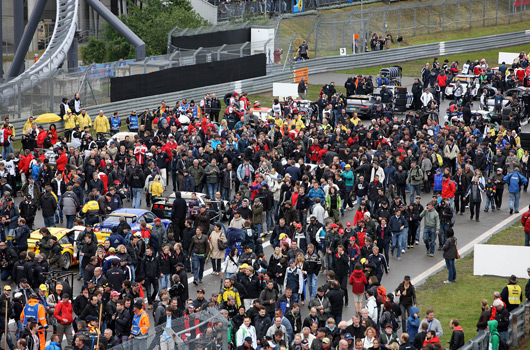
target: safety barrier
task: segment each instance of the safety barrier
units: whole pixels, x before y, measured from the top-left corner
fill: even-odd
[[[343,56],[322,57],[298,62],[289,62],[285,65],[278,65],[268,66],[268,76],[237,81],[147,97],[86,107],[87,112],[94,117],[101,108],[108,116],[117,111],[124,118],[134,109],[142,111],[146,108],[156,108],[161,100],[165,100],[170,106],[183,98],[199,100],[203,98],[205,94],[215,92],[219,97],[230,91],[244,91],[250,94],[256,94],[272,90],[272,82],[293,82],[293,73],[295,69],[308,68],[309,75],[317,73],[322,73],[350,69],[356,69],[365,67],[398,64],[402,62],[426,58],[441,57],[468,52],[487,50],[509,46],[526,44],[530,42],[530,30],[482,37],[452,41],[427,44],[380,51],[373,51]],[[12,120],[19,134],[28,116],[24,116],[21,120]],[[468,58],[473,59],[479,58],[470,54]]]
[[[529,335],[530,327],[530,302],[526,302],[511,312],[508,334],[508,345],[511,347],[518,347],[519,340]],[[490,334],[488,330],[487,330],[477,335],[463,345],[459,350],[489,350],[489,342]]]

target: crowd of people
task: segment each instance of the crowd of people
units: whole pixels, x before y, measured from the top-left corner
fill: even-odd
[[[446,126],[413,110],[400,119],[389,106],[375,105],[369,123],[363,123],[357,114],[346,114],[343,97],[332,84],[323,87],[314,114],[302,119],[292,98],[285,105],[274,100],[272,117],[264,119],[251,115],[247,93],[229,95],[224,118],[219,119],[220,103],[213,93],[198,101],[179,100],[172,109],[164,101],[156,110],[130,114],[125,120],[129,131],[136,133],[121,140],[105,139],[120,131],[122,121],[116,112],[108,119],[102,110],[93,122],[77,96],[60,104],[65,127],[64,136],[52,124],[47,131],[30,118],[22,130],[22,153],[14,153],[15,130],[6,118],[1,137],[6,155],[0,163],[0,265],[2,281],[10,280],[0,297],[0,334],[5,327],[4,313],[16,323],[16,333],[6,336],[9,349],[44,350],[47,336],[50,350],[60,348],[63,337],[77,350],[106,349],[130,340],[135,348],[147,347],[150,326],[161,328],[154,344],[172,350],[176,339],[162,327],[182,318],[187,327],[197,323],[199,311],[215,307],[229,320],[228,343],[237,350],[264,349],[440,349],[441,324],[434,318],[434,310],[426,310],[422,321],[410,275],[389,294],[381,284],[393,264],[423,243],[426,256],[443,255],[449,272],[445,283],[456,283],[457,242],[452,225],[469,207],[470,219],[479,222],[482,211],[502,210],[504,189],[509,193],[509,211],[518,213],[520,192],[527,189],[529,151],[521,148],[518,132],[524,113],[510,115],[515,122],[499,125],[481,116]],[[96,237],[97,224],[108,214],[124,206],[129,199],[133,208],[147,205],[171,190],[176,193],[171,212],[172,229],[169,233],[159,218],[149,225],[143,221],[134,233],[124,216],[103,242]],[[61,244],[48,228],[65,223],[67,228],[84,225],[75,242],[82,290],[76,297],[66,284],[48,285],[45,274],[64,267]],[[211,260],[214,275],[221,275],[221,290],[207,297],[203,289],[190,296],[187,274],[193,272],[193,283],[198,286],[203,282],[205,263]],[[204,348],[203,340],[224,337],[216,324],[195,328],[181,337],[188,348]],[[506,311],[495,301],[493,310],[483,303],[490,316],[486,325],[504,339]],[[27,243],[40,209],[44,223],[36,251]],[[459,320],[453,319],[450,348],[456,350],[465,342]],[[220,219],[215,220],[195,196],[204,192]],[[346,81],[346,88],[353,92],[366,82],[362,77]],[[343,318],[343,309],[351,304],[355,310],[351,326]],[[274,250],[272,256],[265,256],[263,242],[266,236]],[[189,116],[190,124],[184,127],[179,120],[181,113]],[[421,193],[433,193],[430,201],[422,201]],[[347,210],[355,215],[347,223],[343,218]],[[181,192],[191,192],[191,202],[182,198]],[[302,319],[301,309],[307,304],[309,315]],[[229,129],[227,116],[239,121]],[[512,305],[512,300],[499,295],[500,301]],[[148,310],[153,310],[154,325],[149,322]],[[318,285],[319,274],[325,274],[325,283]],[[18,206],[14,199],[20,194],[24,197]],[[442,70],[435,59],[433,68]]]

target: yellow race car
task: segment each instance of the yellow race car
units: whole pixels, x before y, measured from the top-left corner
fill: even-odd
[[[75,226],[71,229],[56,227],[47,228],[51,234],[56,237],[59,243],[63,247],[62,254],[63,265],[65,270],[68,270],[71,266],[79,264],[77,249],[75,242],[79,234],[85,230],[85,226]],[[35,244],[43,237],[39,230],[36,230],[31,233],[28,239],[28,251],[34,250],[37,255],[39,252],[39,247]],[[104,242],[109,236],[109,232],[95,232],[98,242],[98,246],[102,246]]]

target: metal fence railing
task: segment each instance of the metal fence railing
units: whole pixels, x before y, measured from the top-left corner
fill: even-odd
[[[167,329],[165,324],[155,327],[150,328],[147,339],[127,341],[113,348],[117,350],[128,350],[132,349],[153,350],[161,349],[160,342],[167,338],[163,337],[164,330],[171,339],[168,349],[183,350],[212,349],[228,349],[228,323],[225,317],[215,308],[211,308],[188,316],[178,318],[171,321],[171,330]]]
[[[65,74],[62,81],[60,74],[48,84],[44,84],[32,91],[34,95],[28,94],[17,95],[17,98],[0,107],[0,115],[11,117],[17,130],[21,130],[26,118],[32,115],[58,110],[61,97],[71,98],[76,91],[81,91],[81,100],[90,115],[96,115],[99,109],[103,109],[107,113],[118,111],[120,115],[125,116],[133,109],[143,110],[147,107],[156,107],[162,99],[171,104],[183,98],[199,100],[204,97],[205,92],[216,93],[220,96],[228,91],[244,91],[250,94],[254,94],[272,90],[272,82],[291,82],[293,69],[308,68],[310,74],[336,71],[352,68],[387,65],[423,58],[442,57],[469,51],[469,59],[476,59],[472,52],[494,49],[508,45],[517,45],[528,44],[530,37],[530,31],[516,32],[476,38],[404,47],[382,51],[372,51],[342,56],[321,57],[299,62],[290,61],[285,64],[269,66],[268,72],[266,76],[164,94],[131,100],[107,103],[110,99],[110,75],[104,75],[110,70],[117,69],[117,63],[100,71],[101,77],[95,73],[87,77],[90,86],[83,87],[83,74],[71,75]],[[297,37],[290,37],[289,42],[296,41]],[[288,43],[286,53],[290,52]]]
[[[518,347],[520,340],[528,337],[530,330],[530,302],[526,302],[511,312],[508,334],[508,345],[511,347]],[[480,333],[464,344],[459,350],[489,350],[489,342],[490,334],[488,330],[484,332]]]

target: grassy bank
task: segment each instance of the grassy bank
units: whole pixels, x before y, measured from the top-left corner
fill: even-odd
[[[417,301],[421,318],[427,309],[434,309],[436,318],[441,322],[445,334],[441,339],[441,344],[445,346],[450,339],[451,335],[449,324],[451,318],[457,318],[464,330],[466,342],[476,335],[476,324],[481,313],[481,299],[485,298],[492,304],[494,290],[501,292],[508,280],[503,277],[473,276],[473,252],[456,262],[457,282],[452,284],[444,284],[443,281],[447,279],[447,269],[442,271],[431,277],[417,290]],[[521,224],[517,222],[491,238],[486,244],[516,245],[520,246],[524,244],[524,232]],[[518,282],[524,291],[527,280],[522,280]],[[456,230],[456,236],[463,233]]]
[[[519,45],[517,46],[509,46],[504,48],[491,50],[457,54],[438,57],[440,62],[443,62],[447,58],[451,64],[452,61],[458,61],[460,69],[467,60],[486,59],[486,60],[490,66],[498,66],[498,52],[513,52],[528,51],[528,45]],[[427,61],[432,63],[432,59],[420,59],[420,60],[397,63],[403,68],[403,76],[412,77],[419,77],[422,68]],[[374,75],[378,74],[381,68],[389,67],[388,65],[339,71],[338,73]]]

